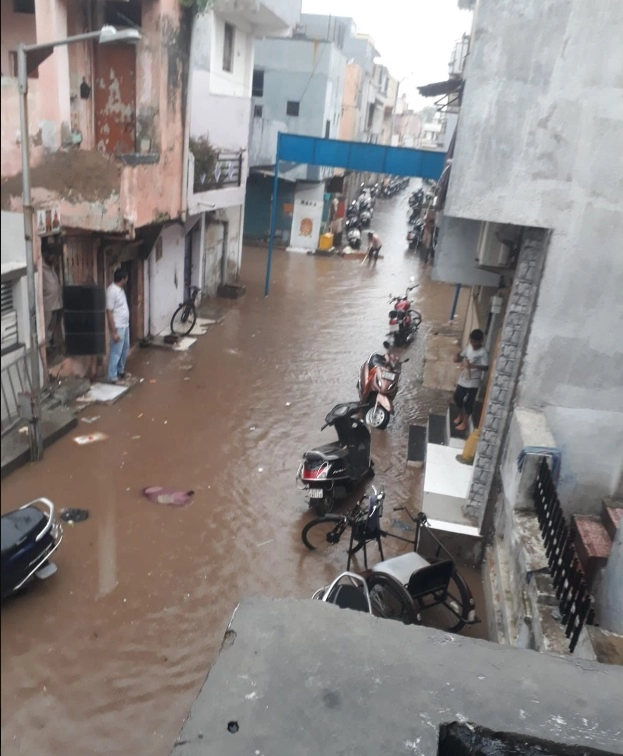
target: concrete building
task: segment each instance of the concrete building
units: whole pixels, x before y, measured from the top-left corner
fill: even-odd
[[[340,126],[338,138],[347,141],[357,141],[359,136],[360,120],[359,102],[362,83],[362,69],[358,64],[349,62],[346,66],[345,70],[343,95]]]
[[[268,234],[272,189],[278,132],[333,138],[339,136],[346,63],[342,48],[344,27],[337,24],[325,38],[308,38],[300,24],[291,38],[268,38],[256,41],[253,92],[253,121],[250,145],[251,174],[247,195],[247,210],[245,218],[245,235],[251,238],[262,238]],[[280,167],[280,196],[279,205],[282,209],[277,220],[277,231],[282,241],[293,247],[304,249],[316,249],[323,219],[327,216],[326,183],[336,173],[332,167],[301,165]]]
[[[18,43],[55,41],[106,25],[139,28],[142,39],[137,45],[78,43],[60,47],[30,72],[29,93],[31,156],[34,207],[57,219],[54,229],[46,227],[44,215],[35,244],[35,262],[38,267],[42,249],[53,248],[60,253],[63,284],[107,286],[117,265],[128,268],[132,343],[163,330],[191,283],[200,285],[209,296],[215,294],[219,284],[235,280],[239,267],[255,35],[284,33],[297,19],[298,7],[284,0],[259,0],[241,5],[231,0],[219,0],[211,11],[200,15],[175,0],[113,2],[109,0],[91,6],[80,0],[2,0],[2,210],[21,212],[20,146],[16,56]],[[93,368],[92,354],[84,358],[74,349],[62,369],[83,375]]]
[[[524,597],[524,603],[499,601],[498,634],[504,639],[520,643],[525,614],[530,616],[532,645],[543,630],[543,598],[521,572],[521,565],[535,565],[534,553],[543,554],[531,502],[536,469],[519,474],[517,460],[522,450],[546,447],[562,458],[557,490],[566,518],[581,532],[579,517],[588,516],[596,530],[603,499],[623,497],[623,304],[619,291],[623,275],[623,96],[623,60],[619,53],[623,30],[623,7],[615,0],[603,3],[598,12],[579,0],[535,0],[523,4],[522,12],[493,0],[482,0],[477,4],[455,145],[446,197],[438,197],[442,217],[433,278],[472,287],[467,328],[482,327],[494,358],[472,476],[462,513],[486,534],[496,533],[488,557],[491,596]]]

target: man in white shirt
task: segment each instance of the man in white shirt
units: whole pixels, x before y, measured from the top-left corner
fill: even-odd
[[[46,340],[48,351],[54,346],[56,347],[62,319],[63,300],[62,293],[62,286],[55,265],[55,257],[49,252],[44,252],[41,266],[43,301],[46,332]]]
[[[108,287],[106,294],[106,315],[111,338],[107,377],[110,383],[119,383],[125,376],[125,366],[129,345],[129,311],[125,289],[128,279],[127,272],[119,268],[114,271],[113,283]]]
[[[483,347],[484,335],[481,329],[475,329],[470,333],[468,346],[456,357],[455,362],[463,362],[463,369],[460,375],[454,395],[454,401],[459,410],[459,416],[454,420],[457,430],[462,431],[466,429],[469,417],[472,413],[474,402],[484,375],[490,365],[487,350]]]

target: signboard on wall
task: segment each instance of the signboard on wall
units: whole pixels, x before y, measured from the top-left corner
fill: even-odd
[[[322,221],[324,190],[324,183],[308,185],[297,185],[295,193],[290,244],[290,249],[299,249],[305,251],[312,251],[317,250]]]
[[[44,209],[40,209],[36,211],[36,222],[37,232],[39,236],[61,234],[60,210],[58,206],[53,206],[55,207]]]

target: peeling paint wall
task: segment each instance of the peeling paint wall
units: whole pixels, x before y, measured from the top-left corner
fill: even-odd
[[[107,190],[85,203],[75,196],[73,175],[68,175],[63,187],[53,181],[33,182],[35,203],[60,204],[63,225],[70,227],[132,234],[134,228],[167,218],[178,218],[182,212],[182,171],[191,15],[175,0],[155,2],[142,2],[142,41],[130,50],[136,55],[136,133],[133,139],[136,157],[118,164],[120,177],[113,191]],[[74,144],[69,154],[75,161],[78,181],[83,154],[95,148],[94,69],[98,46],[87,43],[58,48],[39,68],[39,78],[30,80],[29,106],[32,151],[31,165],[38,166],[47,153]],[[97,5],[93,19],[89,19],[80,0],[36,0],[37,41],[60,39],[103,24],[103,6]],[[16,79],[2,78],[2,177],[14,176],[20,172],[19,115]],[[9,200],[3,187],[3,207],[19,211],[21,186]],[[91,87],[90,98],[80,98],[80,86],[83,80]]]
[[[71,120],[70,103],[69,48],[61,45],[39,67],[40,91],[41,95],[40,108],[40,124],[42,144],[45,150],[55,150],[59,148],[65,135],[69,133]],[[37,43],[42,43],[65,39],[69,36],[68,15],[68,5],[66,0],[35,0]]]
[[[21,170],[21,146],[19,108],[19,97],[16,78],[10,77],[2,77],[1,82],[1,173],[2,177],[14,175]],[[32,78],[29,82],[29,109],[30,113],[29,130],[32,150],[31,159],[36,159],[41,153],[39,94],[41,87],[41,80]]]

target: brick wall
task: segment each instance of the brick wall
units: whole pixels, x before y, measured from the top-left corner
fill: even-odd
[[[541,229],[527,229],[524,233],[522,246],[505,317],[484,420],[482,424],[471,486],[464,508],[467,516],[482,524],[487,503],[490,496],[495,474],[500,462],[502,446],[507,429],[522,363],[544,263],[548,232]]]

